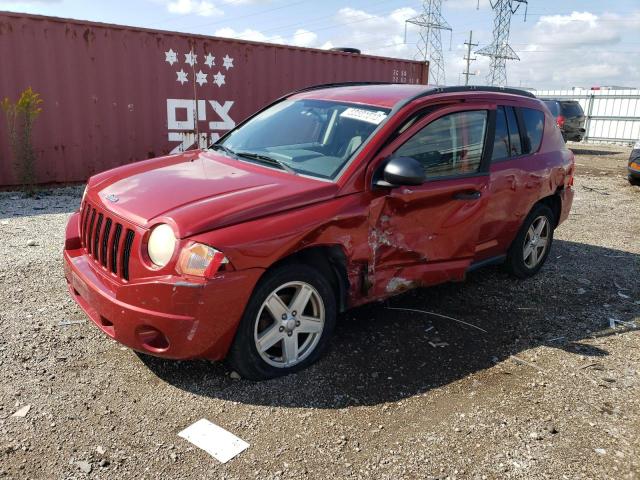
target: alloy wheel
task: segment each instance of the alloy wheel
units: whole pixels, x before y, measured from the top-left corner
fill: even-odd
[[[526,266],[531,269],[535,268],[541,261],[544,257],[549,243],[550,225],[547,217],[543,215],[534,219],[529,228],[525,236],[523,248],[523,259]]]
[[[282,285],[270,293],[262,304],[256,319],[254,329],[254,338],[256,349],[264,361],[273,366],[280,368],[289,368],[299,363],[309,356],[317,346],[323,332],[325,321],[325,308],[321,297],[317,290],[310,284],[299,281],[293,281]]]

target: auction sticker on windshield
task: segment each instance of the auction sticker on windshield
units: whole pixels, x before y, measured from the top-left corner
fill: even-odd
[[[377,125],[381,123],[386,117],[387,113],[383,111],[375,111],[363,109],[355,108],[348,108],[341,113],[341,117],[354,119]]]

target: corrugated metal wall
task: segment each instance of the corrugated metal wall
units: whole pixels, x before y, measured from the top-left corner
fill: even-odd
[[[43,97],[43,112],[35,123],[34,142],[37,158],[37,183],[82,181],[92,174],[120,165],[188,148],[196,142],[195,131],[197,126],[201,144],[213,140],[257,109],[290,91],[313,84],[348,81],[384,81],[402,83],[427,83],[427,65],[419,62],[225,39],[37,16],[0,12],[0,98],[16,99],[25,88],[31,87]],[[4,118],[0,117],[0,186],[16,184]]]
[[[571,90],[540,90],[533,92],[540,98],[550,98],[566,100],[575,100],[579,101],[587,117],[585,127],[587,131],[583,141],[621,143],[634,143],[640,139],[640,90],[597,90],[573,89]]]

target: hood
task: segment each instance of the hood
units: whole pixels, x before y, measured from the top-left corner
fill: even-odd
[[[189,152],[185,154],[142,162],[111,170],[109,175],[99,175],[98,181],[90,182],[89,199],[100,203],[113,213],[138,225],[147,228],[160,221],[170,221],[175,227],[180,238],[302,206],[334,197],[337,191],[337,184],[295,175],[282,171],[230,158],[214,152]]]

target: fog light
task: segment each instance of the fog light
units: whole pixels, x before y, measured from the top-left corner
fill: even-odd
[[[169,347],[169,342],[166,336],[159,330],[151,326],[146,325],[140,327],[136,330],[136,334],[144,348],[152,352],[159,352],[166,351]]]

